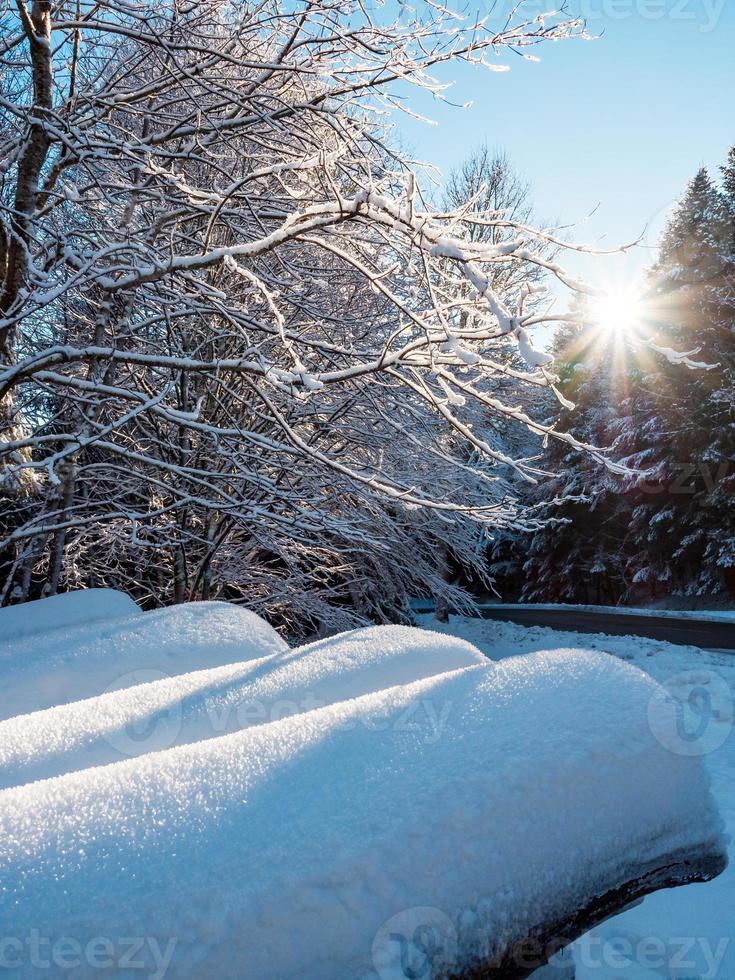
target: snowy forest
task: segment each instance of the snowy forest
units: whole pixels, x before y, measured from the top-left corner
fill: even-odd
[[[695,0],[569,0],[553,11],[538,0],[213,0],[0,0],[0,976],[24,980],[728,980],[735,978],[735,361],[735,135],[727,119],[735,7]]]
[[[555,445],[549,450],[554,479],[544,488],[546,498],[578,497],[553,509],[554,520],[531,537],[504,536],[492,548],[501,590],[509,597],[532,601],[636,605],[677,598],[681,609],[700,599],[725,603],[735,600],[735,235],[735,147],[714,180],[704,168],[693,177],[667,227],[655,262],[648,271],[633,323],[599,324],[583,299],[576,307],[577,318],[559,328],[554,337],[555,369],[575,410],[562,409],[558,423],[581,441],[607,447],[629,473],[619,477]],[[701,368],[683,379],[679,351],[700,359]],[[641,349],[638,340],[645,335],[657,338],[652,350]],[[533,490],[527,499],[541,504],[545,498]]]
[[[363,623],[404,620],[413,598],[431,597],[445,607],[465,608],[475,595],[614,603],[681,594],[733,595],[733,525],[727,501],[733,485],[733,159],[719,189],[700,173],[679,207],[649,278],[650,317],[636,335],[614,329],[599,338],[584,313],[593,290],[564,271],[571,236],[534,222],[531,201],[504,154],[468,150],[468,162],[443,185],[411,162],[395,137],[395,115],[411,111],[395,82],[443,97],[435,72],[448,62],[470,62],[480,74],[500,70],[505,52],[528,58],[546,42],[583,40],[587,29],[576,19],[511,16],[497,30],[428,5],[419,14],[341,3],[234,5],[212,0],[196,4],[8,7],[3,15],[1,226],[0,602],[10,604],[83,586],[122,588],[147,607],[214,597],[243,602],[289,630],[307,635]],[[571,323],[545,302],[550,284],[565,291]],[[534,345],[538,327],[557,330],[551,353]]]

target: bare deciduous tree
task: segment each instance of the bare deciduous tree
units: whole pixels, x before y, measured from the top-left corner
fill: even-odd
[[[441,92],[432,71],[455,58],[487,70],[538,43],[582,32],[578,21],[524,16],[521,3],[506,22],[462,20],[431,3],[420,17],[403,8],[396,20],[351,0],[154,2],[139,0],[18,2],[2,14],[1,201],[0,420],[2,602],[73,584],[115,584],[155,603],[225,592],[285,618],[301,615],[322,626],[396,612],[415,582],[432,588],[434,548],[450,541],[454,554],[483,573],[482,535],[495,526],[534,523],[515,503],[506,475],[536,480],[534,464],[509,457],[480,420],[499,417],[604,457],[562,432],[552,431],[498,396],[498,379],[549,390],[548,356],[534,349],[528,330],[544,318],[528,304],[540,269],[575,287],[548,253],[553,235],[529,227],[524,210],[503,214],[478,197],[441,212],[425,201],[417,174],[392,148],[384,114],[395,107],[395,82]],[[512,337],[527,366],[514,368],[493,353]]]

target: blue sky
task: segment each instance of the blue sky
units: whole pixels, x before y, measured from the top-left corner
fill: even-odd
[[[412,98],[414,108],[438,121],[434,127],[400,116],[398,124],[402,137],[420,158],[448,170],[482,141],[505,148],[532,185],[537,210],[543,217],[576,224],[575,240],[612,246],[633,241],[648,227],[644,245],[626,257],[595,259],[570,257],[565,263],[572,271],[603,287],[616,288],[635,278],[649,260],[672,205],[702,164],[716,170],[735,141],[735,3],[731,0],[569,0],[570,14],[587,14],[588,30],[603,37],[589,42],[572,40],[542,45],[534,50],[542,62],[536,65],[509,54],[501,60],[512,67],[506,75],[466,66],[454,66],[441,77],[456,83],[449,96],[456,102],[474,101],[471,109],[449,108],[424,95]],[[528,0],[534,14],[554,5]]]

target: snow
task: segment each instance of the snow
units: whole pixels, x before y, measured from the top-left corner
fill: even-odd
[[[482,359],[479,355],[469,349],[460,342],[457,338],[448,333],[448,340],[440,345],[440,349],[455,356],[461,363],[470,366],[480,363]]]
[[[721,366],[719,363],[710,363],[690,360],[692,357],[700,353],[701,347],[688,352],[679,352],[667,347],[658,346],[651,341],[647,341],[647,346],[654,351],[665,356],[670,363],[677,365],[682,364],[693,370],[714,370]]]
[[[417,617],[428,628],[467,639],[495,661],[576,644],[599,649],[639,667],[658,681],[669,696],[664,703],[657,699],[656,708],[668,707],[675,735],[656,729],[674,753],[697,749],[712,780],[712,789],[731,840],[731,858],[735,833],[735,655],[707,651],[645,638],[572,633],[539,627],[526,628],[511,623],[452,616],[449,624],[438,624],[430,614]],[[605,922],[574,944],[572,950],[577,980],[731,980],[735,975],[735,936],[733,932],[735,905],[735,859],[726,871],[714,881],[656,893],[636,907]],[[682,741],[677,735],[676,711],[686,731],[698,732],[701,721],[707,722],[699,739]],[[551,967],[550,976],[565,976]],[[703,691],[709,700],[699,701]],[[655,724],[658,714],[657,710],[651,716]]]
[[[255,614],[225,603],[196,603],[145,614],[105,592],[40,602],[35,635],[13,635],[0,654],[0,838],[0,934],[11,977],[37,976],[39,936],[58,975],[97,976],[103,968],[122,978],[132,936],[136,938],[136,976],[291,980],[398,980],[406,976],[395,937],[411,937],[427,925],[439,932],[448,968],[461,968],[487,954],[497,939],[554,920],[679,849],[690,855],[725,846],[710,790],[711,779],[730,831],[735,828],[732,751],[723,756],[732,728],[735,660],[654,641],[590,636],[455,617],[445,627],[424,616],[430,631],[388,626],[358,630],[292,650]],[[734,907],[733,873],[709,884],[656,895],[575,943],[564,962],[575,961],[577,980],[611,980],[621,972],[604,972],[624,942],[631,948],[626,979],[735,976],[734,952],[716,939],[732,931],[720,910]],[[647,939],[661,936],[667,968],[674,960],[677,939],[697,930],[691,953],[696,973],[650,973],[640,963]],[[692,705],[708,723],[693,742],[680,733],[671,702]],[[74,621],[86,604],[88,623]]]
[[[0,608],[0,658],[5,650],[5,643],[50,630],[131,615],[140,612],[135,602],[125,594],[111,589],[88,589],[59,595],[22,604]]]
[[[4,695],[0,703],[0,720],[99,695],[112,687],[131,687],[142,682],[279,653],[287,649],[287,645],[270,625],[253,613],[233,605],[220,602],[199,602],[97,622],[96,598],[80,592],[57,597],[60,619],[65,605],[92,607],[92,621],[87,624],[54,629],[50,633],[25,636],[3,645],[0,657],[0,678]],[[41,620],[58,622],[53,614]]]
[[[700,758],[671,753],[651,731],[647,711],[659,688],[645,673],[613,657],[589,651],[555,650],[441,674],[224,736],[0,792],[2,936],[72,939],[78,952],[102,936],[116,955],[128,937],[142,937],[139,957],[159,977],[165,953],[168,978],[211,976],[236,980],[395,980],[402,976],[396,926],[428,915],[443,931],[450,967],[468,963],[512,924],[519,932],[560,915],[635,874],[641,864],[683,848],[690,852],[717,847],[721,832]],[[74,978],[99,975],[87,954],[78,957]],[[23,946],[13,976],[36,976]]]
[[[534,346],[530,336],[525,329],[519,327],[516,331],[516,335],[521,355],[528,364],[533,367],[541,367],[549,365],[553,360],[553,355],[537,350]]]
[[[145,671],[138,685],[0,722],[0,789],[217,736],[383,689],[469,666],[487,663],[486,657],[464,640],[401,626],[382,626],[362,629],[258,659],[145,683]]]

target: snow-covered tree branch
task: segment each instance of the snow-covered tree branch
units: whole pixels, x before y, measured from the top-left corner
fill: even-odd
[[[389,127],[397,106],[396,82],[444,95],[434,70],[455,58],[492,72],[536,44],[582,33],[581,24],[555,16],[524,17],[524,3],[506,21],[462,19],[431,4],[391,20],[384,8],[334,0],[299,3],[64,3],[19,3],[4,14],[2,122],[2,292],[0,328],[2,602],[74,582],[114,579],[155,601],[207,593],[214,563],[227,563],[227,582],[241,594],[277,592],[277,582],[321,580],[324,595],[356,580],[353,562],[357,550],[379,566],[394,555],[394,595],[404,596],[403,560],[426,586],[435,574],[431,556],[442,541],[483,576],[481,539],[490,527],[533,523],[516,505],[510,480],[538,480],[535,463],[510,457],[493,437],[492,421],[503,420],[601,455],[499,398],[498,381],[510,377],[532,391],[554,385],[548,355],[535,349],[528,328],[544,319],[530,297],[541,275],[566,276],[549,254],[550,232],[530,229],[527,212],[493,208],[482,194],[436,209],[422,191],[421,177],[392,147]],[[496,354],[513,341],[525,367]],[[378,599],[351,595],[379,616]]]

